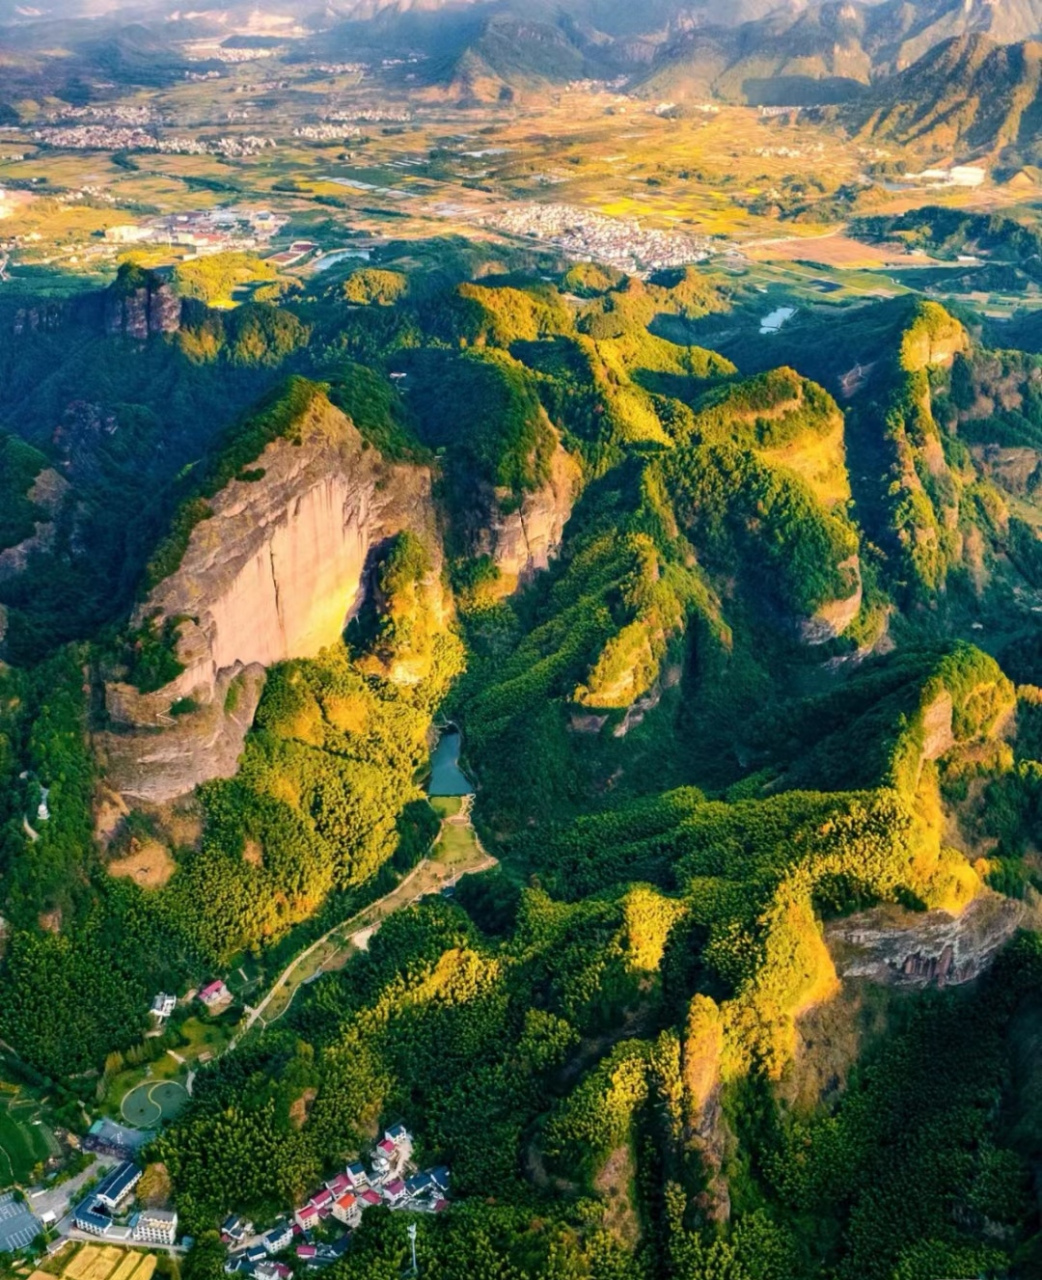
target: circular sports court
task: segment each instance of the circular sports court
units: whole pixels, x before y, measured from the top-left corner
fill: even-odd
[[[153,1128],[163,1120],[173,1119],[181,1110],[189,1098],[183,1085],[173,1081],[145,1082],[130,1090],[123,1098],[121,1105],[122,1118],[127,1124],[141,1128]]]

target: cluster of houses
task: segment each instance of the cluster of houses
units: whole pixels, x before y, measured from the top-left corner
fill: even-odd
[[[145,1208],[124,1222],[117,1221],[117,1217],[126,1217],[125,1210],[134,1188],[142,1176],[142,1170],[132,1161],[124,1161],[114,1167],[86,1198],[77,1205],[73,1214],[74,1225],[79,1230],[115,1243],[137,1243],[173,1245],[177,1237],[177,1214],[173,1211]]]
[[[339,1259],[350,1245],[351,1233],[359,1224],[366,1208],[383,1205],[393,1210],[436,1213],[446,1210],[450,1171],[443,1166],[418,1171],[412,1161],[413,1141],[407,1129],[401,1123],[388,1128],[373,1149],[368,1168],[357,1160],[332,1177],[288,1218],[261,1234],[255,1233],[253,1223],[233,1214],[221,1226],[222,1239],[229,1249],[225,1272],[250,1276],[257,1280],[291,1280],[293,1268],[276,1257],[293,1247],[297,1260],[309,1268],[320,1268]],[[127,1212],[143,1170],[132,1160],[125,1159],[110,1170],[99,1184],[73,1209],[73,1224],[78,1230],[116,1244],[174,1245],[177,1239],[177,1213],[171,1210],[144,1208],[133,1214]],[[322,1226],[329,1220],[347,1230],[330,1240]]]
[[[379,1205],[418,1212],[438,1213],[448,1207],[447,1195],[451,1172],[443,1166],[417,1172],[412,1163],[413,1141],[405,1127],[399,1124],[387,1129],[373,1150],[370,1170],[360,1161],[353,1162],[327,1182],[294,1211],[292,1220],[283,1221],[262,1235],[254,1236],[253,1224],[237,1216],[230,1216],[222,1226],[222,1238],[231,1250],[224,1270],[232,1274],[244,1273],[258,1280],[289,1280],[290,1268],[275,1257],[292,1246],[297,1257],[310,1268],[319,1268],[339,1259],[350,1245],[350,1232],[359,1225],[365,1209]],[[332,1243],[312,1240],[312,1232],[330,1218],[348,1230]]]

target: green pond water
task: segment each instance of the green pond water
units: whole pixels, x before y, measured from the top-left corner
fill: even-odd
[[[450,729],[442,733],[432,757],[428,794],[433,797],[472,795],[474,788],[459,766],[459,758],[461,746],[461,735],[458,730]]]

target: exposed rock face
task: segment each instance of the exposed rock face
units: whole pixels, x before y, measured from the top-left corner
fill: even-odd
[[[125,289],[115,286],[69,300],[33,303],[14,312],[11,330],[15,336],[37,332],[54,332],[78,326],[100,329],[110,335],[120,335],[142,340],[153,335],[178,331],[181,320],[181,302],[171,286],[150,273],[146,284],[136,289]]]
[[[921,987],[955,985],[971,980],[982,972],[1025,919],[1026,907],[1023,903],[989,892],[980,895],[957,917],[942,911],[916,913],[893,906],[882,906],[826,925],[825,937],[840,977],[865,977],[876,982]]]
[[[993,481],[1008,492],[1021,496],[1034,496],[1042,476],[1042,452],[1028,447],[1006,447],[991,444],[983,446],[977,446],[970,449],[975,461]]]
[[[143,341],[154,334],[175,332],[179,328],[181,316],[181,303],[169,285],[150,279],[148,284],[128,292],[110,290],[106,292],[104,306],[104,326],[106,334],[126,336]]]
[[[159,584],[136,612],[134,623],[182,618],[176,654],[185,668],[179,677],[160,691],[146,695],[125,684],[109,684],[105,704],[117,731],[100,735],[112,785],[127,796],[159,802],[184,794],[204,779],[232,775],[262,689],[264,668],[283,659],[312,656],[337,640],[365,594],[365,572],[368,553],[383,540],[406,528],[419,535],[430,549],[436,578],[441,570],[429,471],[416,466],[390,466],[374,449],[364,449],[355,427],[321,396],[308,412],[299,446],[282,439],[269,445],[254,466],[264,474],[256,481],[234,480],[210,502],[213,514],[194,528],[179,570]],[[174,718],[170,705],[190,698],[199,709]],[[228,689],[238,676],[238,692],[229,700]]]
[[[953,746],[955,741],[953,729],[953,701],[950,693],[943,691],[922,711],[924,740],[923,745],[923,760],[936,760]]]
[[[30,501],[46,513],[49,519],[35,521],[33,534],[18,544],[0,551],[0,582],[24,571],[32,554],[38,551],[47,551],[53,546],[55,528],[52,520],[57,514],[69,490],[68,482],[52,468],[45,468],[36,477],[27,495]]]
[[[210,697],[202,701],[196,713],[177,716],[170,715],[172,699],[168,689],[144,696],[124,685],[110,686],[106,693],[111,719],[123,725],[137,727],[98,735],[95,741],[113,788],[131,800],[160,803],[189,792],[202,781],[233,776],[265,683],[265,669],[256,663],[246,667],[237,666],[219,674]],[[233,700],[227,695],[234,682],[238,694]]]
[[[809,618],[801,620],[798,627],[800,638],[804,643],[812,646],[828,642],[842,635],[858,615],[862,603],[863,591],[859,560],[856,553],[840,564],[839,568],[852,576],[855,585],[852,593],[845,598],[827,602],[823,605]]]
[[[62,328],[68,322],[70,307],[64,302],[39,302],[32,305],[18,308],[14,314],[12,331],[15,336],[38,331],[52,331]]]
[[[949,367],[957,354],[969,349],[969,337],[961,323],[946,312],[938,304],[926,303],[921,306],[921,316],[906,332],[902,340],[901,359],[903,367],[910,372],[933,366]]]
[[[504,513],[502,505],[509,494],[497,492],[491,506],[491,517],[488,529],[482,535],[477,553],[490,555],[505,579],[526,582],[538,571],[546,568],[559,549],[564,530],[579,492],[581,475],[577,462],[559,444],[552,458],[550,479],[541,489],[526,495],[519,508]]]

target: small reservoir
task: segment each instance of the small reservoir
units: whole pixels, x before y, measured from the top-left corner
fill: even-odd
[[[778,308],[761,318],[759,333],[762,335],[777,333],[783,326],[795,313],[795,308],[783,306]]]
[[[459,796],[473,794],[474,787],[458,765],[461,747],[461,733],[454,727],[449,727],[441,734],[431,760],[431,772],[428,787],[428,796],[435,797]]]

